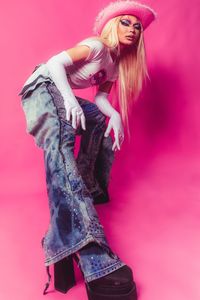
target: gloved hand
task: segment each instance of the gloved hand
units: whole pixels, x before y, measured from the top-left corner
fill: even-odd
[[[72,127],[76,129],[80,124],[80,122],[82,127],[85,131],[86,129],[85,122],[85,118],[84,113],[77,100],[77,103],[74,103],[67,101],[65,102],[66,116],[67,121],[70,121],[70,117],[72,117]]]
[[[120,150],[120,147],[124,139],[124,132],[120,114],[113,108],[108,99],[108,93],[100,91],[98,91],[95,96],[95,102],[98,107],[102,113],[109,117],[110,117],[107,128],[105,132],[104,136],[107,137],[112,129],[114,130],[114,134],[115,140],[113,144],[112,149],[113,151]]]
[[[120,114],[116,111],[111,115],[111,116],[106,130],[104,136],[107,137],[112,129],[114,130],[114,134],[115,140],[113,144],[112,149],[113,151],[120,150],[121,145],[124,139],[124,131],[122,123]]]
[[[68,66],[73,64],[73,62],[71,58],[66,51],[64,51],[52,57],[47,61],[46,65],[54,82],[56,86],[60,92],[64,100],[64,103],[66,111],[66,118],[69,122],[70,121],[70,117],[72,117],[72,125],[75,129],[79,126],[80,122],[83,129],[86,130],[86,127],[85,122],[86,124],[84,113],[75,96],[72,91],[71,87],[68,81],[65,69],[65,66]]]

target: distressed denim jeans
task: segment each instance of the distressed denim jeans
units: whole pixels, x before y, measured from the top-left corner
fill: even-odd
[[[100,182],[107,186],[108,184],[110,171],[114,157],[114,153],[112,150],[112,141],[111,137],[103,137],[106,129],[105,117],[98,108],[96,104],[76,96],[79,103],[83,110],[86,120],[86,131],[79,126],[76,130],[72,127],[71,122],[66,120],[63,99],[51,78],[40,75],[32,81],[29,80],[29,84],[25,86],[20,94],[27,125],[27,132],[33,136],[37,146],[43,149],[46,175],[46,180],[50,214],[50,222],[47,230],[42,240],[42,245],[45,256],[45,266],[47,267],[78,251],[80,258],[80,265],[83,272],[85,281],[89,282],[100,277],[104,276],[125,265],[118,256],[111,249],[106,238],[102,224],[100,223],[98,215],[93,203],[93,196],[102,193]],[[80,149],[77,158],[75,158],[74,151],[75,141],[76,135],[81,135]],[[83,248],[91,242],[91,247]]]

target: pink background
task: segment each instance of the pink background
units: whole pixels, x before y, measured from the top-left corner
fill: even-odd
[[[130,144],[126,138],[121,150],[117,153],[111,176],[110,189],[111,203],[96,207],[112,249],[120,256],[123,261],[132,267],[141,300],[200,300],[199,278],[200,272],[200,200],[199,193],[200,169],[199,152],[200,148],[199,87],[199,62],[200,58],[197,46],[199,42],[199,22],[200,16],[199,1],[172,0],[164,1],[152,1],[145,2],[151,6],[158,12],[158,19],[145,32],[149,71],[151,80],[147,85],[133,111],[131,118],[131,129],[132,139]],[[47,277],[45,272],[43,252],[40,241],[48,225],[49,216],[42,151],[35,146],[32,137],[25,132],[25,120],[18,94],[24,82],[36,64],[45,61],[51,56],[72,46],[83,38],[93,35],[91,29],[98,10],[109,1],[78,0],[69,5],[69,1],[59,0],[34,0],[24,1],[3,1],[0,11],[1,63],[1,87],[0,132],[1,142],[0,161],[1,165],[0,192],[1,201],[0,222],[1,247],[0,298],[5,300],[14,298],[22,300],[29,299],[87,299],[83,279],[80,271],[76,266],[77,286],[71,289],[66,295],[53,291],[53,281],[50,288],[52,292],[43,297],[42,293]],[[87,89],[76,93],[93,100],[93,90]]]

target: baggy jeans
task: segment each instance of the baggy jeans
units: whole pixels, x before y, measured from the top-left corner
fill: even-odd
[[[76,130],[71,126],[71,120],[67,121],[65,116],[66,112],[64,107],[63,98],[51,78],[40,76],[40,80],[36,80],[23,88],[21,93],[22,97],[21,102],[25,115],[27,127],[27,132],[33,136],[37,146],[43,149],[46,175],[46,180],[50,214],[50,222],[48,228],[42,240],[42,245],[45,255],[45,266],[47,267],[78,251],[81,258],[81,268],[84,274],[84,279],[88,282],[108,274],[125,265],[118,256],[111,249],[106,238],[103,228],[93,203],[93,196],[102,192],[95,175],[102,176],[101,181],[108,185],[110,169],[114,158],[114,154],[112,150],[112,140],[110,136],[104,138],[104,134],[106,129],[105,116],[98,108],[96,104],[76,96],[79,103],[83,110],[86,120],[86,131],[79,126]],[[76,135],[81,135],[80,150],[76,159],[74,153],[75,139]],[[102,173],[98,170],[95,169],[95,163],[100,160],[102,164]],[[86,249],[82,247],[92,242],[93,247]],[[99,246],[96,248],[94,243]]]

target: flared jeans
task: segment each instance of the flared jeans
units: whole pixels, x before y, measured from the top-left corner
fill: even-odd
[[[40,75],[27,85],[23,89],[20,95],[27,126],[27,132],[33,136],[37,146],[43,149],[46,175],[46,179],[50,216],[50,222],[47,230],[42,239],[42,245],[45,256],[44,264],[47,267],[78,251],[80,256],[80,265],[84,275],[85,281],[89,282],[112,272],[126,264],[111,250],[106,238],[102,224],[100,222],[98,215],[93,203],[95,195],[102,194],[104,189],[108,186],[110,172],[114,157],[114,153],[112,150],[112,137],[104,137],[106,126],[106,117],[98,108],[96,104],[76,96],[80,106],[82,107],[86,120],[86,130],[83,130],[80,125],[77,129],[72,128],[71,120],[67,121],[65,116],[66,112],[62,96],[57,88],[51,78]],[[76,134],[81,136],[79,152],[75,159],[74,151]],[[82,248],[90,242],[93,246],[89,248]]]

